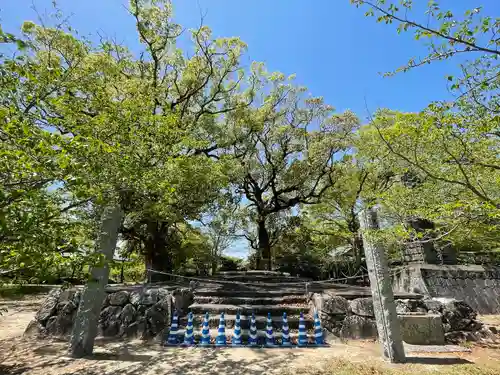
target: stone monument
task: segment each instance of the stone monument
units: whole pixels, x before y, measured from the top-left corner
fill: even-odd
[[[481,314],[500,314],[500,267],[495,265],[487,266],[474,264],[470,265],[459,265],[457,261],[457,255],[450,243],[441,241],[437,242],[424,235],[421,239],[409,239],[403,251],[403,266],[399,269],[393,271],[393,289],[397,292],[407,292],[423,294],[426,298],[447,298],[465,301],[475,310]],[[416,219],[408,222],[417,232],[433,229],[433,224],[425,220]]]

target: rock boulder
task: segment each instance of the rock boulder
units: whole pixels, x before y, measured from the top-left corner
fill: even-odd
[[[421,302],[425,305],[425,306],[429,312],[436,313],[437,313],[441,312],[443,307],[443,303],[438,300],[434,299],[426,299]]]
[[[350,302],[350,310],[356,315],[366,317],[374,317],[374,310],[373,303],[371,298],[358,298],[351,301]]]
[[[162,332],[167,325],[168,321],[167,320],[167,313],[160,307],[157,304],[146,310],[146,314],[145,316],[147,324],[148,330],[148,334],[149,338],[155,337],[158,333]]]
[[[108,299],[109,305],[116,306],[126,306],[129,301],[129,299],[130,293],[126,291],[117,291],[119,292],[112,293],[108,295]]]
[[[189,306],[194,302],[194,295],[192,290],[188,288],[180,288],[173,291],[172,295],[173,299],[173,304],[174,308],[181,317],[187,314]]]
[[[450,324],[450,331],[459,331],[464,330],[477,318],[477,314],[472,308],[472,307],[463,301],[452,301],[447,303],[443,306],[442,319],[444,324]]]
[[[45,328],[40,322],[35,319],[28,324],[28,325],[24,332],[24,335],[30,337],[36,337],[42,334]]]
[[[127,304],[120,313],[119,318],[119,319],[122,324],[123,325],[127,326],[131,324],[134,321],[136,313],[136,310],[132,304]]]
[[[119,306],[108,306],[102,310],[100,315],[99,322],[99,331],[102,336],[108,337],[118,335],[120,328],[121,323],[120,318],[123,308]]]
[[[340,331],[340,336],[344,338],[355,339],[375,339],[378,335],[377,328],[375,320],[370,318],[356,315],[352,315],[346,317],[343,322],[342,327]]]
[[[328,293],[314,293],[311,298],[311,313],[317,312],[324,328],[335,334],[339,334],[342,324],[342,322],[349,309],[349,302],[343,297]]]
[[[397,299],[396,301],[395,299],[396,310],[397,314],[407,314],[412,312],[410,307],[408,304],[408,300]]]
[[[61,293],[61,289],[52,289],[49,293],[35,317],[39,322],[45,322],[56,312],[59,301],[59,297]]]
[[[440,315],[426,314],[428,315],[402,315],[398,316],[403,341],[409,344],[422,345],[443,345],[445,342],[445,335]]]
[[[163,299],[169,294],[168,290],[161,288],[157,289],[149,289],[139,292],[135,291],[130,294],[130,302],[134,305],[140,305],[151,306]]]

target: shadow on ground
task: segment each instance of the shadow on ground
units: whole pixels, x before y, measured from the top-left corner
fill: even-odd
[[[158,375],[167,373],[172,375],[197,374],[239,374],[260,375],[271,371],[293,359],[297,356],[292,353],[287,353],[278,357],[270,355],[269,352],[254,353],[259,358],[244,359],[246,358],[234,358],[229,350],[196,349],[201,355],[196,359],[189,360],[184,352],[179,350],[175,351],[165,352],[160,358],[156,357],[152,360],[145,361],[124,370],[108,371],[104,368],[100,368],[84,369],[73,374],[88,375],[128,375],[145,374]]]
[[[172,375],[226,374],[247,375],[302,373],[304,366],[327,365],[336,358],[342,363],[365,363],[365,361],[359,362],[361,352],[356,350],[351,352],[352,347],[341,345],[326,349],[260,349],[238,348],[213,349],[191,348],[164,348],[154,344],[149,344],[137,341],[120,343],[98,343],[94,355],[81,359],[73,359],[67,355],[67,341],[42,342],[36,347],[25,345],[13,346],[0,362],[0,375],[36,374],[65,375]],[[466,359],[455,357],[421,357],[413,356],[407,358],[409,364],[442,366],[469,365],[474,363]],[[365,351],[370,358],[373,353]]]
[[[104,350],[100,348],[91,356],[76,360],[60,353],[66,353],[66,344],[55,342],[39,347],[32,351],[36,355],[36,359],[23,366],[16,365],[0,364],[0,375],[18,375],[26,372],[89,375],[158,375],[169,374],[174,375],[205,374],[223,374],[228,373],[256,375],[272,371],[292,361],[300,355],[293,352],[243,349],[240,355],[235,354],[241,349],[204,349],[182,348],[164,348],[156,347],[154,351],[150,346],[144,346],[133,344],[125,344]]]
[[[461,358],[449,357],[444,358],[442,357],[406,357],[406,363],[414,364],[433,365],[449,365],[470,364],[474,363],[466,359]]]

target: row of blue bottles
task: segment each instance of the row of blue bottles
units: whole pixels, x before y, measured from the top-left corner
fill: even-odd
[[[282,338],[281,346],[276,344],[273,330],[271,314],[268,313],[266,325],[265,342],[265,347],[275,347],[280,346],[287,347],[291,346],[289,327],[286,313],[283,313]],[[207,311],[204,317],[199,345],[203,347],[211,346],[211,340],[209,326],[209,315]],[[238,312],[236,316],[234,329],[231,341],[231,345],[237,347],[243,345],[240,313]],[[225,320],[224,313],[221,313],[215,344],[216,347],[223,347],[227,346],[227,341],[225,331]],[[194,346],[193,315],[191,311],[188,315],[188,320],[185,331],[183,345],[188,346]],[[300,347],[308,346],[308,337],[303,314],[301,312],[299,322],[299,328],[297,344]],[[176,312],[174,314],[168,338],[166,344],[171,346],[178,344],[178,317]],[[319,318],[315,311],[314,318],[314,345],[324,345],[323,332]],[[258,346],[258,339],[255,315],[252,312],[248,342],[248,346]]]

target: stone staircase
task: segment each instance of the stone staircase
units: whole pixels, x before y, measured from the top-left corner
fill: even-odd
[[[164,283],[127,285],[111,285],[106,288],[107,296],[101,308],[99,320],[99,331],[102,336],[121,340],[123,337],[166,340],[174,309],[179,313],[179,339],[182,343],[188,312],[194,313],[195,338],[199,340],[205,313],[209,313],[209,322],[212,340],[216,337],[221,313],[225,313],[226,338],[230,341],[238,312],[240,313],[243,341],[247,340],[251,314],[255,313],[258,335],[264,338],[268,313],[272,318],[274,333],[279,344],[282,327],[282,315],[286,311],[292,342],[298,336],[299,316],[303,312],[309,340],[313,340],[313,318],[310,311],[317,309],[324,329],[334,336],[350,338],[375,338],[377,334],[370,288],[335,283],[334,280],[314,281],[298,278],[276,272],[255,271],[225,273],[215,277],[197,278],[193,280],[183,277]],[[420,341],[438,340],[431,334],[440,330],[443,339],[443,318],[451,328],[451,322],[463,325],[462,304],[456,303],[462,310],[458,311],[446,310],[446,317],[443,303],[434,301],[421,301],[422,295],[404,293],[395,293],[402,326],[409,327],[407,336],[416,344]],[[74,317],[80,301],[81,291],[76,289],[62,291],[58,288],[50,292],[42,307],[27,329],[28,334],[65,335],[71,332]],[[482,327],[471,314],[467,321],[467,326]],[[467,306],[468,315],[474,311]]]
[[[230,337],[234,326],[237,312],[240,314],[242,333],[245,340],[247,336],[252,312],[255,314],[257,327],[259,336],[264,337],[268,313],[271,313],[273,325],[276,337],[280,337],[283,312],[287,313],[291,337],[295,337],[298,333],[299,315],[303,312],[308,330],[313,330],[313,319],[309,312],[308,298],[305,287],[306,279],[294,277],[279,272],[261,271],[251,271],[247,272],[223,272],[215,279],[201,285],[195,290],[194,303],[189,306],[189,310],[193,313],[194,317],[195,336],[200,336],[201,326],[205,313],[209,313],[209,324],[212,337],[216,336],[221,312],[225,313],[226,336]],[[180,320],[180,326],[184,327],[188,318],[183,316]]]

